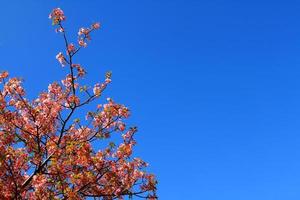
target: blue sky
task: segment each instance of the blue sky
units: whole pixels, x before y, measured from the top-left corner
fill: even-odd
[[[143,158],[150,163],[149,171],[156,173],[159,181],[158,192],[160,199],[223,200],[295,200],[300,198],[300,101],[300,3],[296,1],[278,1],[256,0],[248,1],[186,0],[140,1],[136,0],[120,1],[36,1],[2,1],[0,17],[1,24],[0,41],[0,69],[9,71],[14,76],[24,77],[29,97],[35,97],[39,91],[45,90],[50,82],[61,79],[65,72],[55,60],[55,55],[64,48],[62,38],[55,33],[48,18],[49,11],[55,7],[61,7],[67,16],[66,27],[75,40],[78,28],[96,21],[102,22],[103,29],[92,35],[93,39],[88,48],[81,52],[78,60],[89,72],[87,80],[93,83],[102,79],[105,72],[109,70],[113,71],[113,83],[106,91],[105,95],[127,105],[132,111],[131,123],[139,126],[138,143],[135,155]]]

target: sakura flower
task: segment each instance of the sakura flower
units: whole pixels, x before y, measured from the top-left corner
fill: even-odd
[[[65,16],[63,11],[59,8],[54,8],[56,9],[53,9],[51,13],[49,15],[49,19],[52,19],[53,20],[53,24],[57,24],[61,21],[64,21],[65,20]]]
[[[65,66],[66,64],[66,60],[64,56],[60,51],[56,56],[56,58],[62,66]]]
[[[78,44],[82,47],[86,47],[87,45],[87,44],[81,37],[78,41]]]
[[[92,28],[95,29],[99,29],[100,28],[100,24],[101,23],[97,22],[93,24],[92,23]]]
[[[86,73],[86,72],[83,67],[79,64],[72,64],[72,67],[76,68],[78,73],[78,77],[83,77]]]
[[[78,97],[74,96],[70,96],[68,100],[70,102],[72,102],[78,105],[80,103],[80,99]]]
[[[64,29],[61,27],[57,28],[55,30],[56,33],[60,32],[60,33],[64,32]]]
[[[74,44],[70,43],[67,48],[67,54],[69,54],[74,53],[76,49],[75,48]]]
[[[100,96],[102,89],[101,90],[101,86],[99,83],[95,85],[93,89],[93,91],[94,95],[99,96]]]
[[[124,131],[125,129],[125,124],[120,122],[118,125],[118,129],[121,131]]]
[[[85,36],[89,34],[90,30],[87,28],[80,28],[78,32],[78,34],[79,36],[84,35],[85,35]]]
[[[106,76],[105,83],[107,84],[111,82],[111,80],[112,72],[110,71],[106,73],[105,78]]]
[[[8,73],[7,71],[4,71],[0,73],[0,79],[2,79],[7,78],[9,74]]]
[[[44,177],[46,176],[40,175],[37,176],[37,175],[33,177],[33,184],[34,188],[39,189],[43,187],[47,182],[46,178]]]

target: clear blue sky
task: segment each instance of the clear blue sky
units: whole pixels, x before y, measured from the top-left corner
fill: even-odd
[[[256,0],[242,1],[192,0],[120,1],[97,0],[91,1],[20,1],[1,1],[0,64],[1,70],[9,70],[12,75],[23,77],[30,97],[34,97],[38,92],[47,88],[48,83],[61,78],[65,74],[55,59],[56,52],[63,50],[62,38],[54,32],[48,17],[49,11],[55,7],[62,7],[68,18],[66,26],[73,33],[74,39],[79,27],[95,21],[102,21],[103,29],[93,35],[93,40],[87,49],[81,52],[79,60],[87,69],[89,73],[87,78],[93,83],[102,79],[105,71],[113,70],[113,83],[104,94],[130,107],[133,113],[130,123],[138,125],[139,129],[136,156],[142,157],[151,164],[149,170],[156,173],[159,181],[159,197],[164,200],[293,200],[300,199],[300,24],[300,1],[278,1]]]

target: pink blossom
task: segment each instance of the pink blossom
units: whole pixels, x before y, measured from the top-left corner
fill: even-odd
[[[120,131],[124,131],[125,129],[125,124],[124,123],[120,123],[118,124],[118,128]]]
[[[78,34],[79,36],[84,35],[88,35],[90,31],[88,28],[80,28],[78,32]]]
[[[72,67],[76,68],[78,73],[78,77],[83,77],[86,73],[86,72],[83,67],[79,64],[72,64]]]
[[[50,14],[49,13],[49,18],[52,19],[54,24],[58,24],[60,21],[64,21],[65,19],[64,12],[59,8],[55,8],[55,10],[54,8]]]
[[[8,77],[9,73],[6,71],[4,71],[0,73],[0,79],[3,79]]]
[[[65,66],[66,64],[66,60],[64,56],[60,51],[56,56],[56,58],[62,66]]]
[[[94,95],[99,96],[100,96],[101,92],[102,88],[101,90],[101,86],[99,83],[95,85],[93,89],[93,91]]]
[[[82,47],[86,47],[87,45],[87,44],[81,37],[78,41],[78,44]]]
[[[70,43],[67,48],[67,53],[69,54],[74,53],[76,49],[75,48],[74,44]]]
[[[92,28],[95,29],[99,29],[100,28],[100,24],[101,23],[97,22],[93,24],[92,23]]]

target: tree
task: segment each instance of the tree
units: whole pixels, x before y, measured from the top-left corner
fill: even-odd
[[[56,58],[63,67],[68,67],[69,73],[62,81],[49,84],[48,91],[40,93],[38,97],[31,101],[26,98],[25,91],[22,85],[22,80],[18,78],[9,78],[8,72],[0,72],[0,199],[85,199],[91,197],[105,200],[138,197],[149,199],[156,199],[156,181],[154,175],[146,173],[143,169],[148,165],[139,158],[132,158],[132,148],[136,143],[133,136],[137,131],[136,127],[126,128],[124,120],[129,117],[129,109],[123,105],[115,103],[112,99],[108,98],[106,103],[97,105],[94,112],[87,112],[85,118],[76,116],[77,111],[98,99],[111,80],[111,72],[106,73],[104,83],[98,83],[91,87],[80,85],[80,79],[85,76],[86,70],[79,64],[73,63],[74,57],[79,51],[86,47],[91,38],[91,33],[100,28],[100,23],[94,23],[88,28],[80,28],[78,35],[78,44],[69,43],[63,24],[65,17],[64,13],[60,8],[56,8],[49,15],[57,32],[63,36],[66,50],[65,56],[62,52],[57,54]],[[121,142],[117,144],[107,142],[113,132],[122,135]],[[93,147],[96,142],[101,142],[107,146],[97,152]]]

